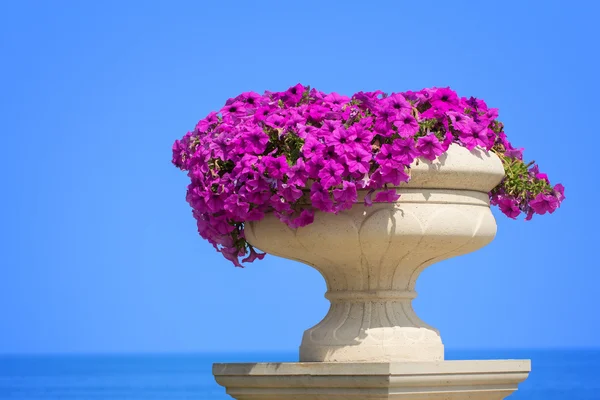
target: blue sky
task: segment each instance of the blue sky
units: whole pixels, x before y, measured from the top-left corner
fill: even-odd
[[[554,183],[564,183],[567,198],[558,212],[529,222],[508,220],[498,213],[497,240],[479,252],[440,263],[425,271],[418,282],[415,307],[422,319],[440,329],[447,348],[600,346],[599,264],[596,259],[599,190],[594,178],[597,165],[593,138],[599,105],[597,3],[589,2],[414,2],[232,2],[168,1],[38,2],[23,0],[0,4],[0,122],[1,233],[0,248],[0,353],[69,352],[150,352],[295,350],[303,332],[326,314],[325,283],[316,271],[303,265],[271,256],[242,270],[231,266],[198,237],[185,194],[187,177],[170,164],[172,143],[208,113],[243,91],[281,90],[300,82],[327,92],[350,94],[360,90],[399,91],[449,85],[461,95],[481,97],[498,109],[512,143],[526,148],[525,157],[536,160]]]

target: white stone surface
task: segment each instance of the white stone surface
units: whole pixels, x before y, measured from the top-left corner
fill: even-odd
[[[246,237],[251,244],[265,252],[307,264],[318,270],[325,278],[328,290],[326,296],[331,302],[330,310],[321,322],[304,333],[300,350],[300,361],[315,362],[374,362],[441,361],[444,356],[444,348],[438,331],[421,320],[414,312],[411,303],[416,296],[415,283],[420,273],[431,264],[452,257],[472,252],[488,244],[495,236],[496,224],[489,207],[488,192],[500,182],[504,174],[501,162],[494,154],[479,150],[471,151],[453,144],[448,152],[434,162],[421,160],[411,167],[412,181],[396,189],[402,196],[397,203],[375,203],[371,208],[358,203],[351,209],[336,215],[317,211],[313,224],[297,229],[290,229],[273,215],[267,215],[263,220],[246,224]],[[366,193],[361,193],[360,202]]]
[[[213,373],[218,383],[226,388],[228,394],[238,400],[352,400],[392,399],[413,400],[497,400],[504,399],[516,390],[518,384],[526,379],[530,370],[530,362],[526,360],[488,360],[478,361],[405,362],[401,363],[268,363],[246,364],[214,364]]]

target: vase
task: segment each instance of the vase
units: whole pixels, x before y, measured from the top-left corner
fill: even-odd
[[[394,188],[401,197],[395,203],[374,203],[369,207],[363,203],[366,192],[360,190],[358,199],[351,209],[334,214],[316,211],[313,224],[296,229],[289,228],[271,213],[259,221],[248,222],[245,226],[246,239],[253,246],[267,253],[306,264],[316,269],[325,279],[327,286],[326,298],[330,301],[329,311],[322,321],[304,333],[300,347],[300,362],[383,362],[440,361],[444,359],[444,348],[439,331],[419,318],[412,307],[412,300],[416,297],[415,284],[422,271],[434,263],[478,250],[492,241],[496,233],[496,223],[489,206],[489,192],[503,179],[504,171],[501,161],[494,153],[478,148],[471,151],[453,143],[448,151],[433,161],[418,159],[410,167],[411,181]]]

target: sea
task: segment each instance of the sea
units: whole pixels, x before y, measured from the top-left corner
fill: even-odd
[[[23,400],[77,399],[86,400],[180,400],[185,399],[222,400],[231,399],[215,381],[211,373],[212,364],[216,362],[260,362],[264,361],[283,362],[297,361],[297,353],[207,354],[83,355],[14,355],[0,356],[0,399]],[[532,359],[532,371],[529,377],[509,399],[514,400],[600,400],[600,350],[495,350],[491,351],[475,350],[446,352],[446,359]]]

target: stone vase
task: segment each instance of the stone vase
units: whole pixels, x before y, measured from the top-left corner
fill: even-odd
[[[352,208],[337,215],[318,211],[313,224],[293,230],[272,215],[267,215],[263,220],[246,224],[245,233],[249,243],[267,253],[304,263],[318,270],[327,282],[327,296],[331,303],[329,311],[322,321],[305,332],[300,347],[300,362],[367,362],[438,361],[444,359],[444,348],[439,332],[415,315],[411,302],[417,296],[415,285],[420,273],[433,263],[477,250],[491,242],[496,232],[496,223],[489,207],[489,191],[499,183],[504,175],[503,165],[495,154],[478,149],[471,151],[453,144],[449,150],[435,161],[420,160],[411,166],[411,181],[395,189],[401,196],[396,203],[374,203],[372,207],[363,205],[364,191]]]

